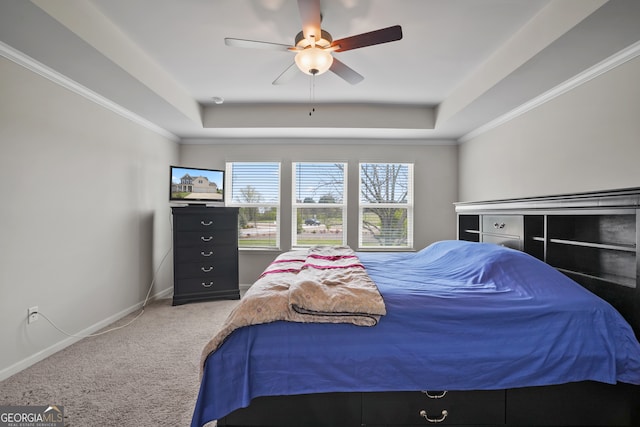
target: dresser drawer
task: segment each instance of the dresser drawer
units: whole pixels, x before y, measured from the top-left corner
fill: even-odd
[[[524,220],[522,215],[483,215],[482,220],[482,232],[492,234],[515,236],[519,238],[523,237],[524,227]]]
[[[213,259],[213,257],[223,256],[227,256],[238,252],[235,244],[223,245],[218,245],[206,244],[202,245],[186,246],[177,251],[175,255],[175,263],[202,262]]]
[[[179,282],[179,284],[174,291],[179,295],[196,294],[204,294],[219,291],[238,291],[238,282],[231,277],[218,275],[214,277],[184,279]]]
[[[206,231],[214,229],[219,230],[230,230],[237,229],[238,225],[236,215],[220,214],[196,214],[194,215],[183,215],[176,217],[174,225],[178,231]]]
[[[505,392],[500,389],[490,391],[465,391],[447,392],[437,391],[425,393],[424,392],[363,393],[363,424],[369,426],[382,425],[415,426],[435,423],[443,425],[500,425],[505,423]]]
[[[199,231],[185,231],[177,233],[175,237],[175,242],[176,246],[197,246],[201,247],[206,246],[212,246],[237,244],[237,229],[216,230],[212,229],[213,230]]]
[[[210,278],[233,275],[236,270],[237,272],[237,257],[227,257],[220,259],[215,258],[210,260],[196,262],[182,263],[176,263],[174,267],[174,274],[176,279],[195,278]]]

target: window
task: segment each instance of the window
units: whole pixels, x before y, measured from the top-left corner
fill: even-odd
[[[280,242],[280,164],[275,162],[232,162],[226,164],[228,189],[230,196],[228,206],[239,207],[239,248],[256,248],[279,249]]]
[[[346,239],[346,171],[347,167],[346,163],[293,163],[292,171],[293,175],[292,202],[292,247],[320,245],[346,245]]]
[[[413,248],[413,164],[384,163],[360,163],[359,240],[359,248]]]

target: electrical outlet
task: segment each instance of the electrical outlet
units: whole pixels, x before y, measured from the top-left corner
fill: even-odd
[[[36,306],[28,308],[28,322],[29,324],[34,322],[38,320],[39,319],[38,312],[38,308],[39,307]]]

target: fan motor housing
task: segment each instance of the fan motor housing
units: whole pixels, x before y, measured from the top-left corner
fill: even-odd
[[[324,30],[321,30],[321,38],[315,41],[316,45],[323,48],[330,46],[333,40],[331,34]],[[296,35],[295,40],[295,46],[301,48],[305,48],[311,45],[309,41],[305,38],[302,31]]]

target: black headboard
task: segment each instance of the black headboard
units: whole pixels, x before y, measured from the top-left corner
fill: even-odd
[[[476,202],[461,202],[455,204],[458,220],[458,239],[494,242],[522,250],[550,264],[614,306],[631,325],[640,341],[640,271],[638,250],[640,233],[640,188],[619,190]]]

